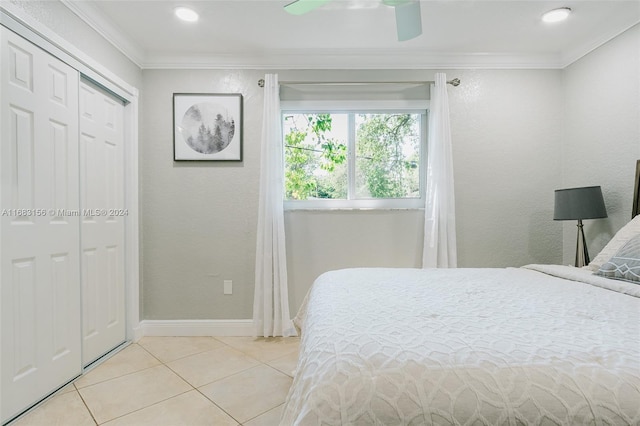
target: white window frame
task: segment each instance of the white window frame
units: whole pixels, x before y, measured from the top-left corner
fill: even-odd
[[[301,200],[283,200],[285,210],[339,210],[360,209],[364,210],[381,209],[423,209],[425,205],[425,194],[428,124],[429,100],[413,101],[376,100],[378,101],[281,101],[281,116],[283,121],[286,114],[314,113],[349,114],[362,113],[390,114],[395,113],[405,113],[422,114],[421,125],[420,168],[419,178],[420,182],[420,197],[412,198],[382,198],[360,199],[323,199]],[[352,115],[349,120],[349,134],[347,152],[348,179],[348,194],[355,194],[355,123]],[[284,134],[280,137],[283,141]]]

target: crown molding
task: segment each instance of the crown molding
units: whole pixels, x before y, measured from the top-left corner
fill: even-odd
[[[630,22],[624,25],[622,30],[617,31],[613,31],[608,34],[603,34],[596,40],[590,43],[584,44],[577,48],[569,51],[564,54],[562,58],[562,68],[565,68],[587,55],[593,51],[617,37],[640,23],[640,19],[632,19]]]
[[[562,69],[577,61],[599,47],[638,24],[640,20],[633,18],[619,31],[604,34],[595,41],[563,53],[539,54],[505,53],[460,53],[456,54],[411,50],[347,49],[341,50],[329,49],[315,50],[310,55],[308,50],[298,49],[272,49],[259,52],[232,54],[185,55],[181,54],[153,54],[146,52],[108,19],[104,17],[100,10],[90,2],[73,0],[59,0],[68,8],[121,52],[141,69],[394,69]]]
[[[347,49],[343,50],[314,50],[312,55],[306,50],[293,50],[273,50],[258,52],[252,54],[183,56],[160,55],[148,56],[146,61],[142,64],[143,69],[552,69],[561,68],[561,55],[537,55],[474,53],[455,54],[400,50]]]
[[[65,61],[72,61],[75,67],[118,96],[131,102],[132,98],[136,98],[140,95],[138,89],[123,80],[102,64],[97,62],[89,55],[36,19],[24,10],[10,2],[4,2],[0,0],[0,23],[33,43],[53,52],[60,57],[66,57]]]
[[[100,11],[92,2],[84,1],[61,0],[59,1],[69,9],[135,64],[141,69],[144,57],[144,50],[123,33],[123,31],[102,15]]]

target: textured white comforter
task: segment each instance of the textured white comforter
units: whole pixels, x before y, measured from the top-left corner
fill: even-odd
[[[328,272],[317,279],[295,321],[302,329],[300,357],[294,380],[283,411],[281,425],[519,425],[591,425],[640,425],[640,286],[593,276],[588,272],[572,267],[546,267],[533,265],[529,267],[569,278],[562,279],[535,270],[522,268],[425,270],[411,269],[351,269]]]

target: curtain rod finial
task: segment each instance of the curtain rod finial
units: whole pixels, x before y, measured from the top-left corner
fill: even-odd
[[[460,79],[459,78],[455,78],[455,79],[449,81],[448,83],[455,87],[459,86],[461,83]]]
[[[258,86],[262,88],[263,88],[265,84],[265,80],[263,79],[259,79],[258,82]]]

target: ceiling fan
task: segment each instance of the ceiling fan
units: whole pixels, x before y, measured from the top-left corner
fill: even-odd
[[[409,40],[422,34],[422,28],[420,12],[420,0],[381,0],[383,4],[394,7],[395,11],[398,40],[403,41]],[[333,0],[296,0],[291,3],[284,6],[285,11],[293,15],[301,15],[309,12]]]

